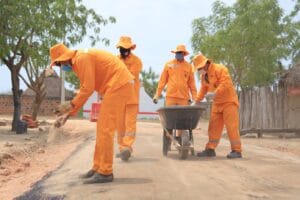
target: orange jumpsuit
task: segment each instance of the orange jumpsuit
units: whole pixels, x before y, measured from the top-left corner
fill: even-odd
[[[241,144],[239,130],[239,123],[238,98],[230,76],[226,67],[222,65],[212,63],[209,67],[207,73],[209,83],[205,79],[205,75],[202,75],[201,80],[201,88],[196,98],[196,102],[202,101],[205,96],[206,92],[215,92],[215,96],[213,100],[211,115],[208,128],[209,140],[206,145],[206,149],[215,149],[218,144],[220,140],[223,129],[225,124],[230,141],[231,145],[231,149],[238,152],[241,152]]]
[[[135,55],[131,53],[130,52],[129,56],[124,59],[119,56],[118,56],[127,67],[128,69],[134,77],[134,90],[135,94],[132,97],[128,102],[125,109],[125,113],[123,115],[123,120],[120,125],[118,131],[118,139],[119,149],[121,152],[124,147],[128,147],[132,152],[132,146],[135,140],[136,130],[137,115],[139,110],[139,101],[140,83],[139,76],[140,72],[142,69],[142,63],[140,59]]]
[[[184,61],[181,62],[174,59],[165,64],[165,66],[160,78],[157,89],[155,97],[158,98],[161,94],[166,84],[167,85],[166,98],[166,106],[173,105],[188,105],[188,100],[192,98],[190,98],[190,93],[193,100],[195,100],[197,93],[194,76],[193,72],[192,67],[188,62]]]
[[[80,88],[79,92],[72,101],[74,107],[70,114],[75,114],[78,110],[86,101],[91,94],[95,91],[100,93],[103,98],[98,118],[97,125],[97,133],[93,164],[93,169],[99,173],[106,175],[112,174],[113,170],[113,149],[114,133],[118,126],[118,124],[122,119],[122,115],[125,111],[125,107],[128,101],[134,92],[133,81],[134,77],[130,73],[124,64],[114,55],[105,51],[91,49],[85,52],[78,50],[72,58],[72,68],[77,75],[80,81]]]

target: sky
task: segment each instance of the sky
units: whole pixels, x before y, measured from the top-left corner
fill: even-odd
[[[82,2],[87,8],[92,8],[99,14],[106,18],[113,16],[117,18],[117,23],[107,25],[102,27],[101,36],[110,39],[110,46],[106,46],[101,43],[97,44],[95,48],[107,50],[115,54],[119,54],[115,46],[121,35],[126,35],[131,37],[133,41],[137,46],[133,53],[140,57],[143,63],[143,68],[147,70],[151,66],[156,73],[160,74],[165,63],[169,60],[174,58],[174,54],[169,51],[176,48],[177,44],[185,44],[189,52],[193,54],[190,41],[192,34],[192,29],[191,24],[194,18],[205,17],[210,16],[212,4],[216,0],[83,0]],[[0,66],[0,94],[11,90],[10,74],[6,66]],[[279,0],[280,6],[286,11],[290,11],[294,4],[293,0]],[[85,40],[77,46],[69,48],[76,49],[90,48],[90,43]],[[236,0],[222,0],[225,4],[232,5]],[[21,82],[21,88],[26,89],[25,84]]]

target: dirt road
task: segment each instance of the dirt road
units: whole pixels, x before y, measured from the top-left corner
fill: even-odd
[[[171,151],[167,157],[162,156],[162,129],[159,123],[138,122],[138,135],[132,159],[128,162],[123,162],[116,157],[114,161],[114,173],[115,179],[113,183],[104,184],[84,185],[78,176],[90,168],[94,147],[94,138],[90,139],[80,146],[69,159],[64,162],[62,166],[34,186],[30,191],[17,199],[40,199],[44,198],[55,199],[131,199],[187,199],[256,199],[300,199],[300,139],[289,140],[284,144],[286,148],[290,148],[294,151],[282,151],[276,148],[269,148],[271,142],[277,143],[280,139],[272,141],[265,139],[265,145],[256,145],[255,139],[243,139],[244,158],[237,160],[229,160],[225,158],[229,150],[229,142],[224,137],[217,151],[217,157],[212,159],[201,159],[191,156],[186,160],[179,160],[177,151]],[[207,139],[206,132],[206,123],[200,124],[201,130],[194,130],[196,152],[202,150]]]

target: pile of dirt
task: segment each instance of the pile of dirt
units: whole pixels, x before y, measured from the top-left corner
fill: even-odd
[[[94,134],[95,130],[95,123],[92,123],[86,120],[69,120],[61,129],[52,128],[53,120],[44,120],[43,125],[38,128],[28,129],[27,134],[16,134],[10,131],[10,123],[6,126],[0,126],[0,199],[11,199],[21,194],[30,188],[30,186],[51,171],[57,168],[76,148],[80,144],[88,137]]]

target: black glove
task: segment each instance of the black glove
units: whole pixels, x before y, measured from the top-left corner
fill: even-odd
[[[153,98],[153,103],[156,104],[158,103],[158,100],[155,98]]]

